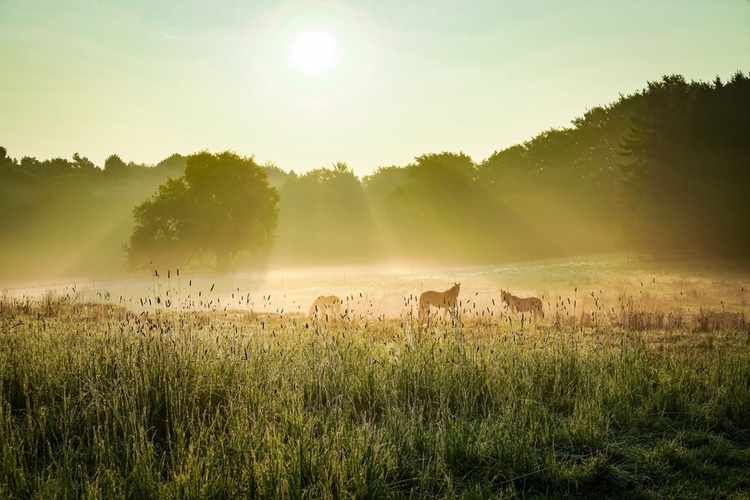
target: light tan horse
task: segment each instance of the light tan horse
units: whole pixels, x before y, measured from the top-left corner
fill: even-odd
[[[313,302],[308,315],[312,318],[337,319],[341,314],[341,300],[336,295],[332,295],[328,296],[320,296]]]
[[[421,294],[419,300],[419,319],[421,325],[425,318],[429,314],[430,306],[445,309],[445,314],[450,313],[452,317],[457,311],[457,299],[460,288],[460,283],[455,283],[454,286],[444,292],[431,291],[427,291]]]
[[[542,301],[538,298],[534,297],[522,298],[513,295],[506,291],[501,290],[502,301],[506,303],[512,312],[517,313],[529,312],[544,318],[543,305]]]

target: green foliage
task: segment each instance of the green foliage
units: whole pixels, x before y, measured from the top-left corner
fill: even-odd
[[[180,176],[184,173],[186,166],[186,158],[179,154],[174,154],[158,163],[155,167],[155,170],[167,172],[171,176]],[[132,162],[129,166],[133,166]]]
[[[148,258],[150,263],[157,266],[174,262],[178,264],[188,260],[190,255],[189,250],[181,240],[185,203],[188,198],[187,186],[178,180],[168,179],[166,183],[159,187],[158,195],[147,200],[134,209],[133,214],[136,224],[127,249],[130,263],[134,268],[139,264],[146,264],[145,259]]]
[[[27,157],[17,161],[6,155],[6,162],[0,162],[0,207],[5,215],[0,226],[0,237],[3,243],[0,253],[0,277],[4,280],[23,280],[43,276],[47,281],[84,275],[118,275],[125,271],[125,261],[122,246],[132,231],[132,210],[158,188],[172,171],[128,162],[126,175],[110,175],[99,169],[75,168],[74,161],[59,159],[41,161]]]
[[[317,263],[361,262],[372,260],[381,255],[373,218],[362,184],[346,164],[338,161],[332,168],[316,169],[301,175],[293,175],[286,178],[280,188],[280,226],[277,245],[274,250],[277,259],[294,262]]]
[[[105,161],[104,166],[104,172],[110,175],[122,175],[126,173],[128,169],[127,165],[118,155],[114,154],[108,157]]]
[[[546,130],[526,142],[498,151],[478,163],[463,153],[442,152],[419,155],[410,165],[382,167],[360,181],[344,162],[302,174],[287,172],[270,163],[263,166],[269,184],[280,192],[278,235],[273,250],[264,255],[284,264],[357,263],[383,258],[414,260],[423,259],[454,264],[499,262],[631,250],[655,253],[673,250],[746,252],[750,245],[750,197],[746,196],[750,161],[750,77],[740,71],[726,82],[689,82],[680,76],[669,76],[611,104],[591,108],[565,128]],[[213,259],[223,269],[245,244],[234,245],[229,213],[222,209],[230,200],[203,199],[204,211],[186,202],[181,213],[191,213],[190,222],[164,216],[165,204],[143,202],[168,178],[183,178],[187,158],[175,154],[153,167],[124,162],[117,154],[108,157],[102,171],[77,153],[70,159],[11,158],[3,148],[0,158],[0,211],[8,215],[0,226],[0,274],[26,278],[33,270],[52,275],[113,275],[126,267],[121,245],[134,235],[130,264],[192,262],[204,264]],[[139,230],[133,228],[132,208],[143,203]],[[209,175],[207,189],[223,189]],[[242,264],[258,265],[258,258]],[[268,242],[268,233],[257,240]]]
[[[278,192],[268,184],[266,172],[250,158],[227,152],[215,154],[200,152],[188,157],[184,176],[160,186],[158,194],[136,207],[133,213],[137,225],[126,248],[129,263],[133,268],[155,266],[176,267],[197,259],[213,257],[217,269],[225,271],[231,258],[243,251],[253,252],[272,243],[278,219]]]
[[[476,252],[483,243],[489,243],[486,230],[491,230],[492,214],[486,212],[492,210],[493,200],[487,196],[485,188],[478,180],[477,167],[470,157],[462,153],[443,152],[438,154],[427,154],[416,158],[414,163],[405,168],[406,177],[402,183],[394,188],[388,197],[384,207],[389,225],[394,231],[399,245],[412,255],[422,255],[427,259],[453,259],[458,260],[476,258]],[[371,179],[370,184],[374,184],[377,180]]]
[[[626,228],[631,241],[638,246],[649,250],[750,248],[750,205],[746,191],[750,178],[750,122],[750,77],[738,72],[727,84],[718,79],[712,84],[688,82],[681,76],[664,77],[662,81],[649,83],[648,89],[636,97],[638,108],[633,117],[633,129],[624,143],[624,152],[628,160],[623,167],[628,176],[625,182],[627,207],[630,217]]]

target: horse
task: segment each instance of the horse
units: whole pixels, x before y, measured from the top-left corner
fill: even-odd
[[[336,295],[324,296],[320,295],[313,303],[309,311],[309,316],[312,318],[322,317],[324,314],[326,319],[328,319],[329,314],[334,318],[341,315],[341,300]]]
[[[515,296],[506,291],[501,290],[502,301],[506,303],[511,311],[517,313],[529,312],[544,318],[543,305],[542,301],[538,298],[534,297],[523,298]]]
[[[427,291],[421,294],[419,300],[419,319],[422,324],[423,318],[429,313],[430,305],[439,309],[444,308],[446,314],[450,313],[452,317],[457,310],[457,299],[460,288],[460,283],[455,283],[454,286],[444,292],[431,291]]]

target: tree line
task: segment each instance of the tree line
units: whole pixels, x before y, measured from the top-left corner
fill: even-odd
[[[174,155],[154,166],[123,162],[118,155],[109,156],[101,169],[77,153],[70,159],[12,158],[0,147],[0,235],[5,243],[0,254],[0,268],[16,269],[66,266],[71,272],[120,270],[128,263],[147,266],[157,252],[138,254],[164,236],[169,225],[147,227],[159,213],[152,205],[171,196],[203,201],[180,205],[186,220],[202,220],[204,233],[195,228],[170,235],[172,250],[179,259],[223,267],[269,260],[286,264],[357,263],[387,258],[449,263],[485,263],[624,250],[659,252],[679,249],[718,250],[750,249],[750,198],[746,194],[750,174],[750,76],[739,71],[727,81],[695,82],[678,75],[667,76],[608,105],[591,108],[565,128],[549,129],[527,141],[496,152],[479,163],[459,151],[423,154],[407,165],[384,166],[360,179],[345,162],[302,173],[283,170],[270,163],[258,165],[252,157],[241,157],[233,153]],[[211,206],[206,189],[213,181],[223,159],[254,174],[253,181],[243,186],[251,199],[268,199],[266,208],[246,203],[238,210],[223,196],[221,205]],[[255,211],[258,232],[242,230],[242,217]],[[238,182],[213,187],[228,194]]]

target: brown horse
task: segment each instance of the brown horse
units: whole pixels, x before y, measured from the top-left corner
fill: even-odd
[[[460,288],[460,283],[455,283],[454,286],[444,292],[431,291],[427,291],[421,294],[419,300],[419,320],[421,324],[425,316],[429,314],[430,306],[445,309],[445,314],[450,313],[452,317],[457,310],[457,299]]]
[[[538,298],[534,297],[522,298],[513,295],[506,291],[501,290],[502,301],[506,303],[512,312],[517,313],[529,312],[544,318],[543,305],[542,301]]]
[[[309,314],[310,317],[315,319],[320,318],[329,319],[336,319],[341,313],[341,300],[336,295],[331,295],[329,296],[319,296],[313,303],[310,309]]]

